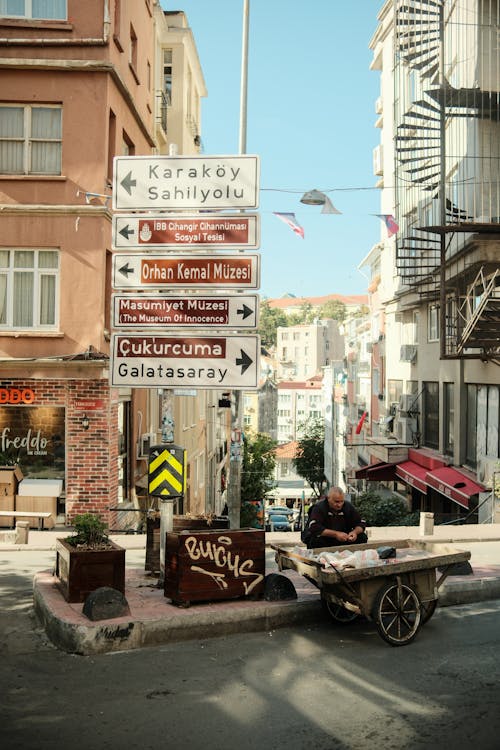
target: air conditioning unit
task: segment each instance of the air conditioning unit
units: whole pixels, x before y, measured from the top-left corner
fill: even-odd
[[[141,435],[137,444],[137,459],[149,458],[149,451],[150,447],[156,444],[157,440],[156,433],[146,433]]]
[[[416,419],[412,417],[400,417],[395,420],[395,432],[398,442],[402,444],[412,445],[417,428]]]
[[[488,488],[492,488],[493,482],[493,475],[497,474],[497,482],[500,482],[500,460],[496,458],[480,458],[478,462],[477,476],[478,480]]]
[[[414,363],[417,358],[417,349],[416,345],[411,345],[405,344],[401,345],[400,352],[400,361],[405,362]]]
[[[408,414],[410,412],[414,412],[418,410],[417,405],[417,396],[412,394],[402,394],[399,401],[398,409],[400,413]]]

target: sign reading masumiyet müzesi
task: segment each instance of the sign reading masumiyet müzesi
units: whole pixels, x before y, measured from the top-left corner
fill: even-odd
[[[260,165],[257,155],[240,155],[234,156],[119,156],[114,158],[113,188],[113,210],[178,210],[195,209],[200,210],[249,209],[258,208]]]
[[[256,335],[208,335],[202,332],[191,335],[181,335],[157,336],[146,333],[131,334],[114,333],[111,340],[111,385],[116,387],[237,388],[252,389],[258,386],[258,363],[260,348],[260,338]]]
[[[125,330],[136,329],[155,329],[160,333],[162,329],[183,327],[196,328],[205,327],[223,329],[256,329],[258,322],[258,313],[259,307],[257,295],[207,296],[197,296],[185,294],[181,296],[164,295],[149,295],[141,294],[112,295],[112,328]]]

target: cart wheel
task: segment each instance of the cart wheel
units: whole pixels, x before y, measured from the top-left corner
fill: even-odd
[[[421,603],[421,625],[423,625],[429,621],[433,615],[436,609],[437,605],[437,599],[427,601]]]
[[[417,634],[421,621],[421,605],[417,594],[411,587],[398,581],[393,581],[382,587],[377,594],[373,610],[373,618],[380,636],[388,643],[393,646],[400,646],[410,644]]]
[[[323,597],[322,598],[322,604],[324,608],[330,616],[336,623],[343,624],[349,624],[359,617],[358,613],[352,611],[334,602],[332,602]]]

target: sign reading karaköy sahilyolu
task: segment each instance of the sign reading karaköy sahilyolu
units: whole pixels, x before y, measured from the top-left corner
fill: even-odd
[[[192,289],[207,288],[258,289],[260,284],[260,255],[248,253],[235,255],[224,254],[214,255],[196,255],[192,254],[178,255],[165,254],[161,255],[153,255],[137,253],[132,253],[124,255],[113,254],[113,288],[118,289],[134,288],[139,289],[149,288],[168,289]]]
[[[213,210],[257,208],[259,196],[259,158],[253,154],[233,156],[119,156],[114,158],[113,184],[113,210],[171,210],[200,209]]]
[[[112,324],[114,328],[123,329],[182,327],[209,327],[239,329],[256,329],[258,320],[258,295],[208,296],[184,296],[133,294],[112,296]]]
[[[111,386],[122,387],[229,388],[251,389],[257,387],[259,368],[260,340],[257,335],[238,335],[218,336],[205,334],[158,336],[143,334],[114,333],[111,338]]]
[[[160,249],[170,247],[181,249],[194,247],[198,248],[239,249],[257,249],[260,243],[259,224],[259,216],[255,214],[223,215],[203,215],[195,216],[158,214],[154,215],[134,215],[114,214],[113,219],[112,248],[120,250],[146,248]]]

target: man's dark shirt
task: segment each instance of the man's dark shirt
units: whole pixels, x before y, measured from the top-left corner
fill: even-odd
[[[340,511],[336,511],[331,508],[326,498],[316,503],[311,510],[309,528],[312,536],[311,547],[321,547],[332,546],[345,543],[339,541],[329,536],[322,537],[320,536],[324,529],[329,529],[348,533],[358,526],[365,530],[366,524],[355,507],[350,502],[345,501]]]

